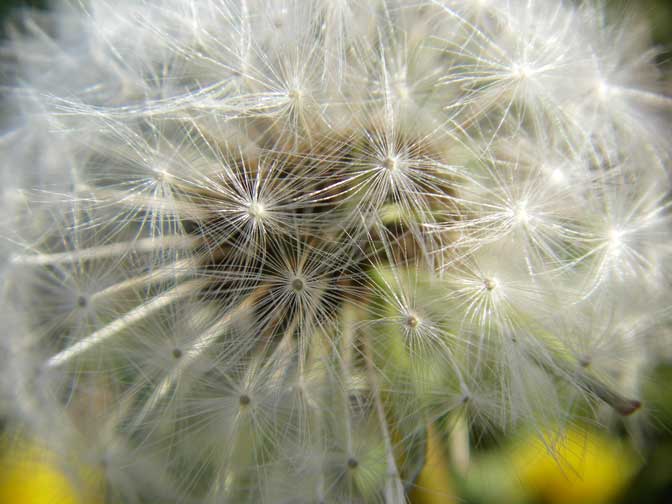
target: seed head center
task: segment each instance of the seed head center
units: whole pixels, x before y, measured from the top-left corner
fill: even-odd
[[[297,88],[293,88],[288,92],[288,96],[291,101],[296,102],[300,101],[303,97],[303,93],[301,89]]]
[[[418,325],[420,321],[418,317],[415,315],[411,315],[406,316],[405,324],[408,328],[413,329],[415,329]]]
[[[257,201],[253,201],[248,207],[248,214],[251,218],[256,219],[263,218],[266,214],[266,209],[264,205]]]
[[[292,280],[291,284],[291,288],[296,292],[300,292],[305,288],[305,284],[303,280],[297,277]]]
[[[391,172],[393,172],[397,171],[399,167],[398,164],[399,164],[397,160],[391,157],[387,157],[381,162],[382,167]]]

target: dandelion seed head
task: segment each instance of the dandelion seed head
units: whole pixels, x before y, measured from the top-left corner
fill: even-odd
[[[622,229],[616,228],[611,228],[608,233],[608,245],[610,254],[616,257],[621,253],[625,245],[625,233]]]
[[[549,180],[554,184],[563,185],[567,183],[567,178],[565,174],[561,168],[553,168],[550,173]]]
[[[420,323],[421,322],[419,318],[415,315],[411,314],[406,317],[404,324],[411,330],[415,329]]]
[[[292,290],[296,293],[299,293],[304,289],[305,285],[304,280],[298,277],[295,277],[291,282],[291,286]]]
[[[604,101],[608,99],[612,91],[608,83],[601,79],[598,79],[595,84],[596,94],[599,100]]]
[[[489,291],[490,291],[494,290],[497,286],[497,280],[494,278],[487,278],[483,280],[483,284],[485,288]]]
[[[390,172],[394,172],[399,169],[399,161],[396,159],[392,157],[387,157],[382,161],[381,166],[385,169]]]
[[[8,55],[2,101],[8,112],[0,142],[3,216],[0,220],[1,314],[8,326],[0,343],[0,402],[10,427],[29,431],[69,459],[99,465],[110,499],[122,502],[403,502],[422,464],[429,424],[463,414],[476,430],[566,424],[575,415],[605,404],[612,414],[637,416],[642,378],[663,354],[671,264],[669,106],[646,27],[632,16],[611,20],[601,2],[535,1],[206,0],[147,2],[101,0],[97,2],[55,2],[52,11],[21,14],[4,50]]]
[[[254,201],[249,204],[248,209],[248,213],[251,218],[255,220],[260,220],[264,218],[267,214],[266,208],[260,201]]]
[[[511,210],[512,215],[517,224],[526,224],[530,221],[531,217],[528,210],[528,201],[524,199],[516,203],[515,208]]]

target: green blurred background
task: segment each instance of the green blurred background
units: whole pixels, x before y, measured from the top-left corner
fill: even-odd
[[[425,468],[419,477],[411,496],[414,504],[462,503],[469,504],[672,504],[672,363],[663,363],[652,371],[643,399],[645,408],[633,418],[610,425],[609,433],[580,424],[568,429],[561,439],[550,438],[555,426],[547,426],[547,433],[523,429],[514,433],[481,432],[477,426],[466,426],[461,419],[447,418],[430,429]],[[13,445],[14,449],[1,451],[8,443],[0,438],[0,504],[91,504],[105,501],[102,496],[78,498],[73,495],[66,479],[55,469],[56,465],[51,456],[27,440]],[[607,0],[617,17],[624,7],[637,10],[650,19],[654,42],[663,49],[658,61],[672,83],[672,0]],[[45,8],[48,0],[0,0],[0,37],[7,37],[11,10],[27,6]],[[553,445],[552,456],[541,440]]]

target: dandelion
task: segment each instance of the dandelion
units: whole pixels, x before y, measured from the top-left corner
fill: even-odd
[[[645,27],[633,15],[614,21],[600,2],[548,1],[171,0],[147,1],[56,2],[50,12],[18,12],[4,51],[8,81],[3,91],[2,197],[2,407],[9,428],[29,435],[64,460],[97,466],[107,497],[120,502],[404,502],[423,462],[428,433],[436,421],[455,414],[482,428],[565,425],[578,413],[630,415],[643,406],[638,399],[644,377],[659,356],[658,327],[667,322],[672,244],[669,217],[669,110]],[[73,488],[90,488],[72,469]]]

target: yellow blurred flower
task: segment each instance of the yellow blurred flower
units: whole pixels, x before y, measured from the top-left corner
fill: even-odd
[[[513,462],[517,475],[526,491],[544,502],[554,504],[605,504],[614,501],[627,485],[638,466],[635,453],[616,440],[594,432],[577,428],[571,428],[556,436],[547,433],[541,440],[535,433],[529,435],[513,449]]]
[[[0,444],[0,502],[4,504],[99,504],[103,502],[102,494],[98,491],[99,485],[95,484],[96,479],[95,475],[87,473],[85,468],[81,468],[80,473],[69,477],[59,466],[59,460],[55,454],[51,453],[36,443],[23,440],[10,443],[5,438]]]

